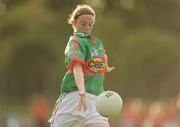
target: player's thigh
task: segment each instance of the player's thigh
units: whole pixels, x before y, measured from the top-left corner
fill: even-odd
[[[58,113],[56,114],[51,122],[52,127],[74,127],[74,124],[75,126],[78,122],[78,121],[77,117],[73,116],[74,115],[64,113],[64,114],[60,112],[61,113]]]
[[[54,125],[49,126],[51,127],[78,127],[75,125],[79,122],[77,121],[69,121],[71,122],[62,123]]]
[[[110,127],[109,123],[106,123],[100,122],[98,123],[91,123],[85,126],[86,127]]]

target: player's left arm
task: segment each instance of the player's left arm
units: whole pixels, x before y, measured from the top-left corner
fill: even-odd
[[[110,72],[116,68],[114,67],[110,67],[108,63],[108,57],[106,53],[106,49],[105,51],[103,44],[99,39],[99,41],[100,45],[99,43],[100,49],[102,49],[102,53],[104,57],[104,64],[105,64],[104,68],[106,72]]]
[[[110,67],[108,64],[108,57],[105,53],[105,70],[106,72],[110,72],[116,68],[114,67]]]

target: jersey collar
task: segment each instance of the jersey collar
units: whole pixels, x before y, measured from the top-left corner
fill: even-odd
[[[90,37],[91,35],[86,33],[80,32],[74,32],[74,35],[78,37],[83,37],[81,38],[86,37]]]

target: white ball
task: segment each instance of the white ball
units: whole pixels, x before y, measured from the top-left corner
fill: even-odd
[[[119,115],[122,109],[123,103],[121,96],[117,93],[113,91],[106,91],[102,93],[97,97],[96,102],[96,108],[99,113],[104,116],[109,117],[114,117]]]

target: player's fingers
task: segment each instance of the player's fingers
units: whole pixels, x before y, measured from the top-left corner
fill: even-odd
[[[86,101],[86,97],[84,96],[82,99],[82,105],[83,111],[86,111],[87,107]]]
[[[87,104],[85,104],[84,107],[84,111],[88,110],[87,109]]]
[[[80,106],[78,102],[77,109],[78,107],[78,111],[80,111]]]
[[[85,110],[86,112],[86,104],[83,102],[82,107],[84,112]]]
[[[86,105],[82,102],[81,102],[78,107],[78,109],[79,111],[84,110],[85,112],[86,108]]]
[[[110,72],[116,68],[114,67],[110,67],[109,72]]]
[[[86,97],[87,96],[83,96],[82,98],[81,96],[78,102],[78,106],[77,104],[78,111],[82,111],[80,110],[86,111],[87,110]]]
[[[83,104],[79,105],[78,109],[80,112],[83,108],[84,109],[83,105],[81,105]]]
[[[78,111],[81,111],[82,106],[82,102],[80,100],[78,103],[77,109],[78,107]]]
[[[87,109],[87,105],[86,96],[84,96],[84,101],[83,99],[84,103],[84,111],[88,110]]]

